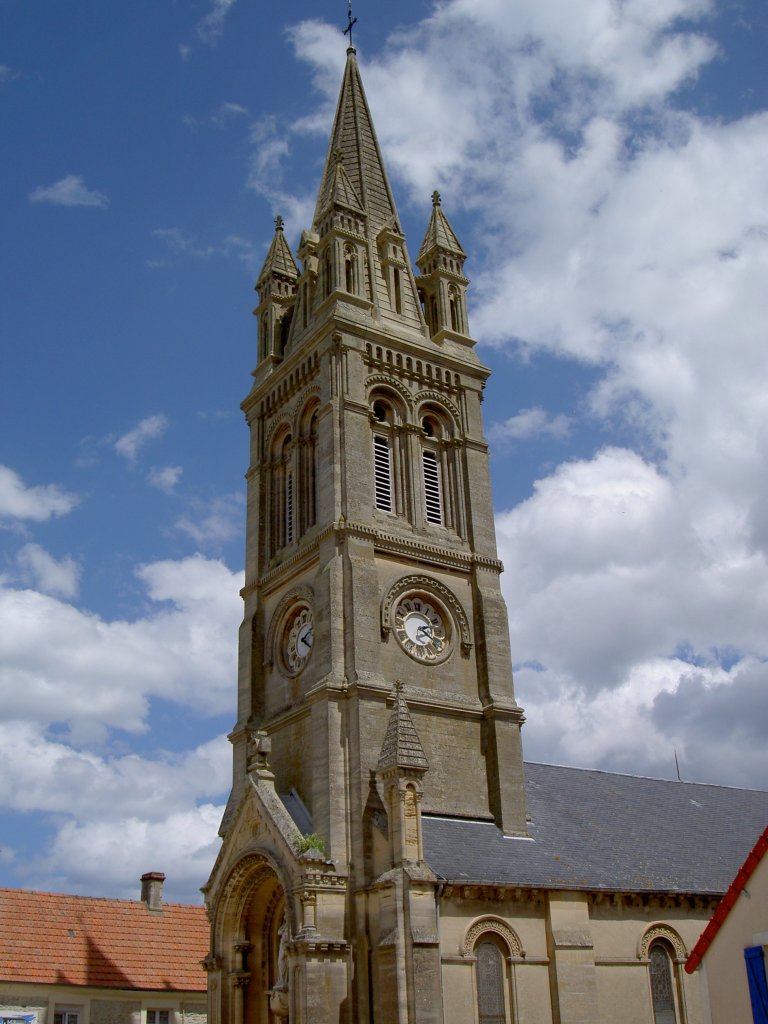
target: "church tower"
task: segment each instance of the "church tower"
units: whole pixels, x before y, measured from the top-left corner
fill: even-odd
[[[421,825],[424,815],[493,823],[506,836],[526,835],[526,814],[520,732],[524,715],[514,700],[506,612],[501,592],[481,403],[488,371],[476,354],[468,325],[463,251],[436,194],[414,274],[353,51],[350,47],[311,229],[304,230],[294,260],[280,219],[257,285],[257,360],[252,388],[242,405],[250,431],[244,612],[239,645],[238,714],[232,734],[234,783],[221,826],[223,846],[205,891],[212,922],[212,949],[208,961],[211,1024],[265,1024],[269,1021],[429,1022],[443,1020],[436,913],[438,883],[423,858]]]

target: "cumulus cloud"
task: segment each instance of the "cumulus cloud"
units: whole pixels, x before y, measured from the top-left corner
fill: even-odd
[[[168,749],[179,737],[166,735],[150,715],[157,699],[195,715],[212,716],[234,706],[237,626],[241,613],[242,574],[230,572],[223,564],[199,557],[146,564],[136,571],[146,593],[146,612],[134,621],[108,620],[41,593],[0,585],[0,702],[4,708],[0,732],[0,805],[11,811],[46,815],[52,832],[50,842],[38,844],[32,855],[22,850],[23,837],[5,842],[6,856],[13,858],[28,885],[57,889],[63,876],[80,892],[118,891],[153,865],[153,857],[161,846],[172,895],[191,901],[216,856],[216,831],[230,780],[231,754],[226,738],[220,735],[179,752]],[[151,755],[128,751],[120,736],[152,731]],[[26,550],[32,563],[41,554]]]
[[[176,527],[203,548],[215,547],[238,536],[243,531],[244,499],[241,493],[235,493],[206,502],[198,502],[193,505],[189,512],[176,521]]]
[[[563,414],[556,414],[552,415],[538,406],[522,410],[501,423],[492,424],[488,430],[489,440],[502,442],[509,441],[526,440],[544,436],[559,438],[568,438],[571,426],[569,417]]]
[[[764,744],[752,730],[759,684],[768,655],[763,624],[768,616],[768,399],[764,385],[768,250],[768,113],[708,120],[686,105],[683,91],[718,53],[706,32],[712,8],[706,0],[678,0],[652,5],[633,0],[616,7],[588,0],[574,25],[564,0],[510,6],[500,0],[454,0],[440,5],[419,25],[392,36],[379,57],[363,62],[367,93],[388,165],[413,201],[441,189],[447,215],[469,212],[479,229],[464,245],[473,252],[471,329],[481,341],[532,358],[542,352],[590,366],[595,381],[581,405],[596,427],[621,430],[622,443],[562,464],[536,483],[532,496],[497,519],[520,700],[527,705],[526,752],[532,756],[639,771],[663,771],[674,763],[674,747],[696,776],[743,783],[765,778]],[[326,131],[338,83],[337,57],[328,52],[329,37],[308,21],[291,33],[297,54],[312,67],[321,99],[297,130]],[[565,435],[570,425],[560,412],[533,407],[488,430],[499,441]],[[718,742],[694,712],[698,696],[704,708],[722,708],[732,698],[733,715]],[[400,116],[418,94],[419,118]]]
[[[17,555],[17,562],[22,571],[31,581],[33,585],[47,594],[71,599],[77,595],[79,587],[80,567],[74,559],[68,555],[58,561],[37,544],[30,543],[24,546]]]
[[[26,883],[43,889],[54,888],[63,874],[78,892],[100,894],[106,889],[134,899],[138,877],[156,862],[157,850],[161,848],[168,884],[165,897],[194,901],[202,878],[206,878],[218,850],[217,830],[223,808],[209,801],[226,794],[231,774],[231,751],[225,736],[219,736],[179,755],[160,752],[149,758],[137,755],[101,756],[47,737],[40,727],[26,722],[0,723],[0,802],[9,809],[55,816],[56,827],[49,848],[37,851],[22,868]]]
[[[42,203],[70,207],[91,207],[106,208],[110,202],[104,193],[88,188],[85,184],[83,177],[78,175],[68,175],[49,186],[39,186],[30,193],[29,198],[32,203]]]
[[[50,518],[67,514],[78,504],[78,497],[54,484],[27,487],[15,471],[6,466],[0,465],[0,523],[4,520],[25,520],[41,522]]]
[[[133,428],[118,438],[114,443],[114,449],[122,456],[131,462],[135,461],[140,451],[147,443],[160,437],[165,433],[169,425],[167,417],[162,414],[154,414],[144,418]]]
[[[151,563],[136,570],[149,598],[146,615],[133,621],[104,619],[37,591],[0,587],[0,619],[5,624],[0,636],[0,692],[5,718],[47,724],[61,722],[78,742],[99,742],[111,729],[138,734],[147,730],[151,700],[160,697],[208,715],[232,704],[232,683],[236,670],[236,627],[241,611],[239,595],[242,574],[233,573],[222,563],[197,556],[183,560]]]
[[[183,473],[182,467],[178,466],[168,466],[166,467],[153,467],[148,476],[148,481],[150,485],[165,493],[169,494],[173,492]]]

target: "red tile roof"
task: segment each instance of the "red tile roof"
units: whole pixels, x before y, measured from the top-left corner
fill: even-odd
[[[149,911],[144,902],[86,897],[0,888],[0,981],[29,982],[128,989],[206,992],[206,976],[200,963],[209,950],[209,929],[203,906],[163,904],[162,911]]]
[[[768,850],[768,827],[766,827],[715,910],[711,919],[690,954],[685,965],[685,971],[690,974],[699,966],[706,952],[739,896],[746,886],[752,874]]]

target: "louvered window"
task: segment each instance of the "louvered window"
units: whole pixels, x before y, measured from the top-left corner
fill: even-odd
[[[289,470],[286,475],[285,506],[285,529],[286,543],[291,544],[294,538],[294,504],[293,481],[293,473]]]
[[[392,464],[390,443],[387,438],[380,435],[374,435],[373,441],[374,447],[374,473],[375,495],[375,507],[388,512],[392,512]]]
[[[428,522],[439,525],[443,525],[443,513],[439,463],[437,455],[434,451],[427,449],[422,452],[423,460],[423,468],[426,518]]]

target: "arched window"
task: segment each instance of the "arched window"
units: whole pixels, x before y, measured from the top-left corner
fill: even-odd
[[[351,294],[358,294],[359,290],[357,253],[352,245],[348,244],[344,248],[345,290]]]
[[[299,471],[298,528],[301,534],[316,524],[317,508],[317,470],[316,466],[317,452],[318,403],[315,399],[304,409],[300,422]]]
[[[323,291],[324,297],[328,297],[333,290],[334,285],[333,276],[333,266],[332,253],[330,247],[326,249],[323,261]]]
[[[479,1024],[506,1024],[507,1020],[506,1014],[504,957],[498,944],[492,937],[483,935],[475,947],[476,964],[475,962],[478,1017]]]
[[[391,407],[381,399],[373,402],[373,415],[377,425],[374,427],[373,442],[374,482],[374,501],[375,507],[386,512],[394,512],[393,478],[392,467],[393,460],[392,427],[393,419]]]
[[[294,541],[294,477],[292,436],[289,431],[283,431],[276,440],[273,446],[271,465],[269,554],[274,555],[279,549]]]
[[[675,974],[672,953],[666,942],[659,940],[652,943],[649,950],[649,973],[654,1020],[654,1024],[677,1024],[678,1018],[676,1011],[676,993]]]
[[[372,432],[373,478],[374,507],[384,512],[406,516],[412,486],[409,475],[409,462],[406,449],[407,440],[402,428],[404,411],[399,400],[388,391],[383,390],[372,393],[370,401]]]
[[[461,302],[461,297],[456,286],[452,285],[448,288],[449,300],[449,306],[451,329],[459,334],[464,332]]]
[[[259,361],[264,359],[269,355],[268,320],[268,312],[263,312],[260,318],[259,325]]]
[[[454,526],[454,507],[455,497],[452,493],[452,485],[455,474],[452,462],[452,453],[446,446],[446,440],[449,433],[447,419],[436,409],[426,408],[421,411],[421,424],[422,438],[421,451],[424,515],[426,522],[438,526]]]
[[[396,266],[393,270],[393,278],[394,308],[396,313],[402,314],[402,299],[401,276],[400,271]]]

